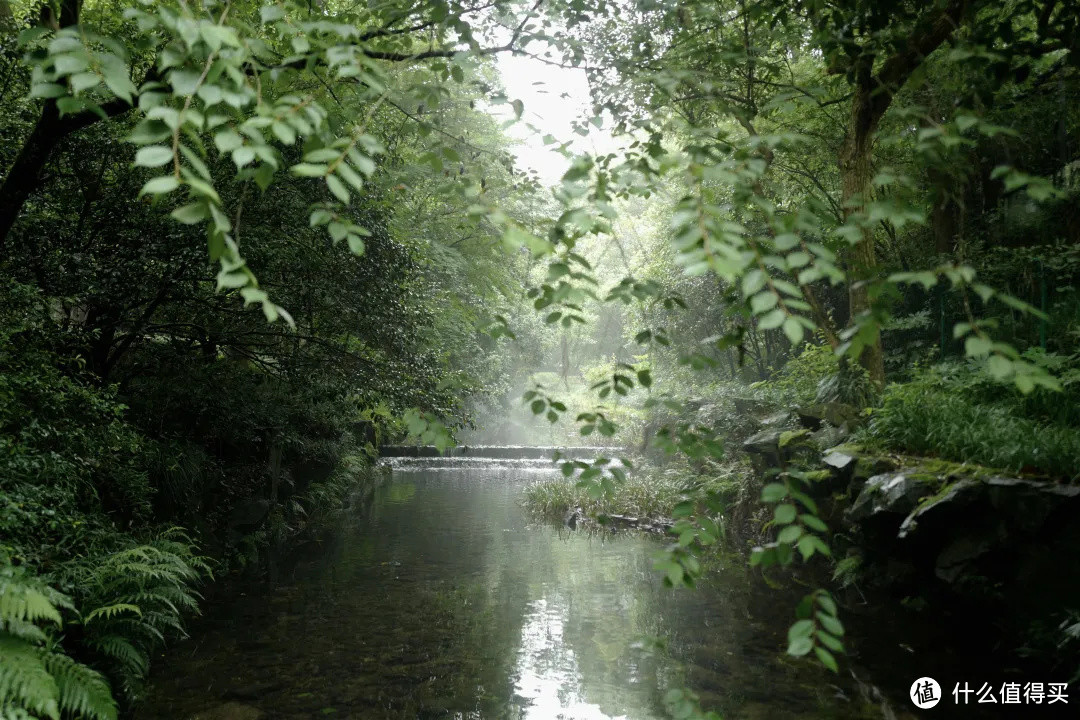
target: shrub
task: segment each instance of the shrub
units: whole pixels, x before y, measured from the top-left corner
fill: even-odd
[[[785,404],[803,405],[815,402],[842,402],[859,407],[867,406],[875,400],[876,391],[865,369],[853,363],[842,364],[831,347],[826,344],[808,344],[769,380],[759,384],[761,388],[778,402]]]

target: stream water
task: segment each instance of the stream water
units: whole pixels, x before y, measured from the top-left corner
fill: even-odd
[[[554,472],[546,461],[399,459],[390,478],[366,508],[344,518],[329,540],[295,556],[274,579],[218,599],[193,628],[192,637],[171,647],[156,664],[148,696],[138,710],[137,718],[412,718],[647,719],[664,717],[662,696],[671,687],[690,687],[726,718],[879,718],[818,670],[784,659],[783,636],[792,609],[756,602],[739,560],[696,590],[666,590],[650,567],[658,539],[639,535],[591,534],[529,520],[520,505],[522,488]]]

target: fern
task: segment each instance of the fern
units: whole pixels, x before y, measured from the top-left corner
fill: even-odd
[[[6,557],[0,557],[0,720],[32,720],[35,716],[58,720],[63,716],[108,720],[116,720],[117,708],[103,675],[61,653],[45,629],[35,623],[45,622],[56,627],[63,626],[59,608],[73,608],[70,599],[27,573],[25,569],[13,567]]]
[[[101,556],[82,560],[70,569],[71,583],[81,589],[80,605],[84,608],[83,620],[85,643],[129,698],[137,695],[148,669],[150,655],[170,637],[184,637],[183,619],[186,614],[197,614],[200,595],[192,587],[204,577],[210,575],[210,569],[204,559],[194,554],[190,539],[179,529],[173,528],[149,543],[121,548]]]
[[[138,616],[142,615],[140,608],[136,605],[128,603],[119,602],[114,604],[100,607],[89,613],[84,619],[84,623],[88,625],[95,620],[99,618],[109,619],[123,612],[131,612]]]
[[[89,644],[101,654],[113,659],[123,665],[129,673],[140,676],[145,674],[149,666],[149,659],[147,655],[139,650],[126,638],[120,635],[109,635],[92,639]]]
[[[59,688],[60,706],[62,710],[76,716],[116,719],[117,712],[108,683],[101,674],[63,654],[50,652],[45,658],[44,663],[47,669],[56,680]]]
[[[14,705],[55,720],[59,718],[59,691],[58,684],[44,664],[45,651],[40,647],[5,634],[0,636],[0,706]]]

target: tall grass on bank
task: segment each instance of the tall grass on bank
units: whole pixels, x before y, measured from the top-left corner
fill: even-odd
[[[1080,428],[1041,421],[1021,412],[1015,404],[1004,398],[997,402],[986,402],[976,393],[961,387],[955,387],[946,380],[927,376],[910,383],[891,386],[886,390],[882,407],[876,410],[861,439],[886,447],[958,461],[975,463],[1012,472],[1031,471],[1075,481],[1080,477]]]

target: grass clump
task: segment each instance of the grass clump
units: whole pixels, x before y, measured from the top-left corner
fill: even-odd
[[[617,484],[613,493],[594,498],[576,480],[561,477],[534,483],[526,488],[524,498],[525,507],[534,514],[549,518],[562,518],[570,509],[580,507],[588,516],[617,514],[651,518],[670,517],[674,506],[684,497],[685,479],[681,474],[664,473],[634,475]]]

